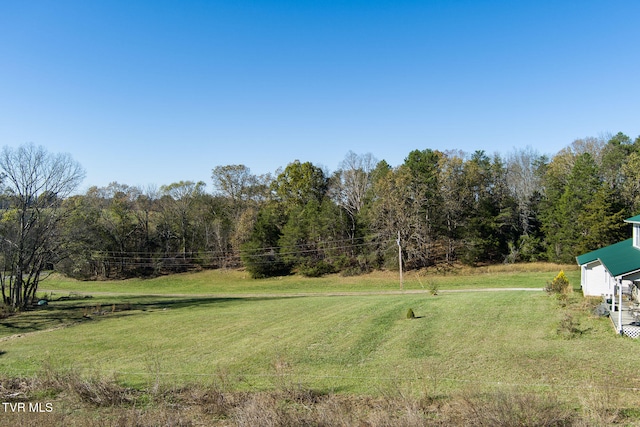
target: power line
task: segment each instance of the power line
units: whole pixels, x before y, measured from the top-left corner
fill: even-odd
[[[342,239],[338,240],[332,240],[310,241],[310,243],[304,243],[292,245],[269,246],[252,249],[250,251],[241,249],[234,252],[239,254],[251,252],[280,250],[284,247],[289,248],[303,248],[312,244],[320,247],[317,249],[311,249],[308,251],[319,250],[325,250],[346,249],[367,246],[390,244],[394,240],[390,239],[382,240],[373,240],[366,242],[338,245],[337,244],[353,241],[355,239]],[[168,252],[133,251],[94,251],[93,254],[102,255],[111,257],[132,256],[141,256],[146,255],[149,257],[156,257],[162,254],[164,257],[179,256],[183,256],[183,252],[178,251]],[[200,255],[218,254],[222,251],[198,251],[193,253]],[[372,237],[375,239],[382,235],[379,234]],[[291,253],[297,253],[300,251],[291,251]],[[285,252],[279,254],[290,254]],[[356,240],[363,240],[361,238]]]
[[[375,241],[344,245],[331,245],[334,243],[346,242],[346,239],[341,241],[335,241],[313,242],[310,244],[304,244],[279,246],[263,247],[250,250],[243,250],[231,252],[226,254],[222,251],[208,251],[191,253],[185,254],[181,252],[162,253],[131,251],[97,251],[93,253],[92,258],[97,259],[101,258],[103,261],[120,262],[127,262],[130,266],[133,261],[142,264],[144,260],[150,263],[154,262],[169,261],[178,261],[181,259],[196,260],[241,261],[242,255],[254,258],[269,257],[277,254],[279,256],[299,256],[307,254],[320,253],[325,253],[334,251],[354,249],[372,246],[384,246],[389,245],[393,240],[383,241]],[[318,245],[317,247],[305,249],[312,244]],[[282,251],[283,248],[288,251]]]

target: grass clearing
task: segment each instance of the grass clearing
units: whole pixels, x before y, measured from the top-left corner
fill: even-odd
[[[544,293],[506,292],[446,294],[434,297],[427,294],[407,295],[334,296],[175,300],[121,313],[110,313],[60,329],[6,341],[1,344],[0,370],[17,374],[34,373],[47,363],[61,368],[117,375],[131,385],[141,385],[158,375],[184,382],[205,379],[220,370],[233,373],[241,380],[237,385],[240,390],[268,390],[275,376],[280,375],[274,364],[286,367],[286,374],[315,389],[361,394],[380,389],[388,381],[412,381],[417,378],[437,379],[450,390],[473,382],[483,385],[505,383],[523,386],[549,387],[560,386],[575,387],[590,386],[599,381],[606,383],[615,367],[621,372],[634,361],[635,341],[619,339],[613,335],[607,319],[597,319],[580,315],[579,324],[585,331],[579,339],[565,340],[556,332],[565,312],[554,299]],[[609,357],[612,346],[624,353],[613,363]],[[406,319],[405,313],[410,306],[416,312],[417,319]],[[640,385],[631,373],[624,379],[634,387]]]
[[[369,276],[359,284],[354,278],[305,279],[293,276],[278,280],[245,282],[240,272],[195,273],[194,284],[189,283],[189,276],[151,281],[102,283],[56,282],[54,297],[73,291],[84,292],[103,287],[93,298],[62,299],[38,310],[2,319],[0,337],[0,372],[13,378],[72,372],[86,378],[114,378],[119,386],[147,391],[194,386],[197,391],[223,381],[225,393],[251,393],[252,399],[258,394],[307,389],[326,396],[345,396],[392,401],[399,396],[426,399],[441,408],[440,399],[458,399],[472,410],[483,402],[478,392],[494,401],[517,402],[530,396],[556,396],[561,403],[595,417],[599,407],[620,412],[639,406],[640,375],[633,369],[640,342],[615,336],[609,320],[590,315],[590,302],[576,292],[563,302],[543,292],[500,290],[492,292],[442,292],[434,297],[427,289],[419,293],[391,293],[398,284],[386,273]],[[439,290],[495,288],[541,288],[557,274],[558,268],[552,271],[481,271],[477,274],[439,274]],[[139,285],[161,288],[160,295],[135,294]],[[424,275],[408,279],[409,289],[424,280]],[[572,334],[563,333],[566,317],[571,316]],[[574,285],[580,281],[575,270],[565,271]],[[324,293],[311,288],[317,280]],[[410,307],[417,318],[405,317]],[[541,408],[549,402],[533,399]],[[191,292],[176,292],[186,285]],[[110,386],[97,382],[108,391]],[[459,398],[472,391],[469,398]]]
[[[144,295],[209,295],[232,294],[280,294],[303,293],[321,294],[336,292],[375,292],[400,290],[399,277],[398,272],[378,271],[364,275],[344,277],[339,275],[329,275],[318,278],[309,278],[296,275],[256,280],[250,278],[247,272],[240,270],[221,270],[169,275],[151,279],[136,279],[105,281],[78,281],[54,275],[42,282],[40,287],[47,292],[53,290],[55,294],[74,292],[91,293],[95,296],[99,293],[116,293]],[[472,268],[460,267],[445,270],[427,270],[407,272],[404,275],[404,290],[428,290],[431,283],[437,284],[439,289],[505,288],[512,287],[541,288],[563,268],[571,282],[579,286],[579,268],[573,265],[559,265],[544,263],[505,265]]]

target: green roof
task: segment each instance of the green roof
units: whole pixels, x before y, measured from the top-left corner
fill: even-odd
[[[636,215],[636,216],[629,218],[623,221],[630,223],[640,223],[640,215]]]
[[[640,250],[633,246],[632,238],[576,257],[578,265],[583,265],[598,260],[600,260],[611,274],[615,277],[640,269]],[[640,223],[640,215],[631,219],[637,218]]]

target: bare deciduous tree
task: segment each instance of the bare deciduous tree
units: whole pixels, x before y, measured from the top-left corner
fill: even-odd
[[[160,191],[165,197],[161,200],[164,200],[166,208],[170,216],[178,223],[179,235],[181,242],[181,247],[182,257],[185,258],[188,248],[187,242],[195,211],[194,207],[202,198],[206,184],[201,181],[197,182],[189,181],[182,181],[168,185],[160,186]]]
[[[465,153],[451,151],[446,153],[441,159],[438,182],[439,182],[440,193],[443,201],[441,209],[444,221],[445,239],[446,239],[445,260],[448,264],[456,260],[456,250],[462,245],[460,237],[460,230],[463,229],[466,219],[464,215],[466,205],[471,197],[470,189],[465,184],[465,173],[464,169],[465,159]]]
[[[4,303],[16,309],[25,309],[35,296],[42,271],[61,256],[62,243],[58,237],[59,226],[64,216],[61,201],[76,189],[85,175],[83,168],[67,154],[50,154],[43,147],[27,144],[15,149],[5,146],[0,155],[0,168],[3,173],[3,206],[4,214],[0,223],[2,230],[0,277],[0,284]]]
[[[349,151],[340,165],[340,169],[336,173],[332,181],[331,195],[335,202],[347,212],[351,220],[352,228],[351,232],[352,236],[355,231],[356,223],[356,217],[365,204],[366,196],[371,186],[371,174],[377,163],[375,157],[370,153],[362,155],[358,155],[351,151]]]
[[[530,231],[530,222],[533,214],[531,210],[531,200],[536,191],[540,191],[541,182],[540,178],[536,172],[536,163],[541,157],[537,152],[530,147],[525,147],[527,148],[514,150],[507,158],[507,180],[509,188],[518,205],[520,220],[520,226],[524,235],[527,235]]]

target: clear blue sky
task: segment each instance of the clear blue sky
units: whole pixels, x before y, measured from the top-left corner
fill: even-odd
[[[326,1],[318,0],[140,1],[4,0],[0,2],[0,145],[18,146],[28,141],[54,152],[67,152],[87,169],[84,188],[116,181],[130,185],[167,184],[182,180],[205,181],[211,191],[211,171],[216,165],[244,164],[257,174],[272,172],[294,160],[310,161],[333,172],[349,150],[400,165],[411,149],[455,149],[507,153],[517,147],[531,146],[542,153],[554,154],[577,138],[621,131],[635,139],[640,133],[640,0],[437,1]]]

